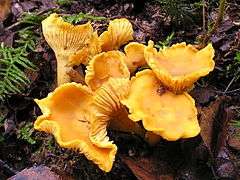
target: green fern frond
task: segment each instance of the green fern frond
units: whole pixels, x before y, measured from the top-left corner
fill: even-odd
[[[21,16],[19,20],[22,23],[33,25],[37,25],[41,24],[42,20],[44,20],[47,16],[46,14],[42,15],[40,15],[34,12],[24,12]]]
[[[21,93],[30,82],[30,81],[23,71],[23,69],[28,69],[35,70],[35,65],[27,59],[27,54],[24,48],[21,47],[17,48],[12,48],[4,46],[2,42],[0,49],[0,100],[3,101],[7,97],[8,97],[13,94]]]
[[[72,4],[73,0],[56,0],[56,3],[61,6],[68,6]]]
[[[19,31],[18,32],[19,40],[16,40],[17,46],[23,46],[21,47],[27,51],[29,50],[34,51],[36,46],[36,43],[38,39],[38,37],[35,32],[31,29],[34,27],[30,26],[28,27],[23,29]]]
[[[107,18],[105,17],[99,16],[95,16],[87,13],[87,14],[80,12],[79,14],[75,14],[68,16],[63,16],[63,19],[67,22],[68,22],[72,24],[76,24],[82,21],[83,20],[96,21],[107,20]]]

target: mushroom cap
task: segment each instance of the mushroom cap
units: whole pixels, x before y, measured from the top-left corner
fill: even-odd
[[[94,113],[96,116],[95,120],[92,124],[92,129],[91,134],[92,142],[97,142],[101,136],[103,137],[100,142],[106,137],[107,131],[107,125],[112,129],[119,131],[135,133],[142,135],[144,134],[144,130],[136,123],[132,121],[128,118],[128,113],[123,105],[121,104],[120,100],[126,98],[129,91],[129,80],[125,78],[111,78],[100,87],[100,88],[95,91],[94,98]]]
[[[88,49],[92,39],[96,39],[93,30],[93,28],[89,22],[85,24],[81,25],[77,25],[75,26],[71,24],[66,22],[60,17],[54,13],[42,21],[42,28],[43,34],[47,42],[55,53],[57,60],[57,82],[58,86],[65,83],[70,82],[71,80],[67,72],[72,68],[69,66],[77,65],[88,60],[89,54],[90,53]],[[71,55],[75,57],[70,58]],[[80,56],[82,58],[76,58]]]
[[[101,50],[102,42],[99,37],[98,38],[97,32],[94,32],[87,45],[75,53],[69,56],[69,59],[68,66],[80,65],[81,63],[87,65],[90,60],[94,57],[94,55],[101,53],[102,49]]]
[[[174,92],[179,93],[191,88],[196,81],[201,77],[206,75],[214,69],[215,63],[213,59],[214,55],[214,50],[211,44],[200,50],[198,50],[191,45],[186,45],[186,43],[181,43],[170,46],[172,47],[162,49],[158,52],[153,46],[154,45],[152,41],[150,41],[148,46],[149,47],[145,48],[144,55],[146,60],[148,64],[156,75],[161,81],[165,87]]]
[[[109,22],[108,30],[103,32],[100,36],[100,38],[102,41],[103,42],[102,49],[104,51],[116,50],[120,48],[120,47],[128,42],[133,39],[133,29],[131,24],[128,19],[123,18],[119,19],[115,19]]]
[[[66,56],[67,57],[70,55],[75,53],[84,47],[88,44],[93,34],[93,28],[89,22],[85,24],[75,26],[65,21],[55,13],[53,13],[48,17],[44,20],[42,22],[42,26],[43,34],[46,40],[52,49],[54,50],[55,54],[61,54]]]
[[[131,42],[124,47],[124,51],[127,57],[125,60],[126,60],[126,63],[130,72],[133,73],[138,67],[146,65],[146,62],[144,56],[144,50],[146,46],[140,43],[135,42]]]
[[[140,72],[136,74],[136,76],[131,79],[131,86],[129,94],[127,98],[121,101],[125,105],[129,108],[130,113],[129,118],[134,121],[138,121],[142,120],[145,129],[161,136],[165,139],[172,141],[176,140],[180,138],[188,138],[193,137],[199,134],[200,130],[197,118],[197,112],[194,100],[189,94],[185,93],[177,95],[169,91],[164,89],[162,85],[151,70],[147,69]]]
[[[91,89],[95,91],[97,89],[102,86],[103,83],[107,81],[110,77],[123,78],[128,78],[130,77],[130,73],[125,63],[125,54],[119,51],[107,51],[109,52],[104,52],[97,55],[93,57],[93,58],[89,63],[87,67],[85,79],[86,83]]]
[[[38,117],[34,124],[34,128],[38,130],[53,134],[56,140],[61,147],[73,149],[78,150],[85,155],[88,159],[93,161],[94,163],[98,165],[100,169],[107,172],[111,170],[114,161],[117,148],[111,141],[106,141],[99,142],[99,146],[94,145],[91,141],[89,136],[91,129],[91,122],[93,121],[94,117],[91,111],[92,99],[93,94],[89,88],[80,84],[74,83],[67,83],[62,85],[57,88],[45,98],[40,100],[35,100],[42,112],[44,114]]]

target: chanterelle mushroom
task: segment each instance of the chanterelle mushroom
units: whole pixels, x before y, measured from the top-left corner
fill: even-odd
[[[214,55],[214,50],[211,44],[210,44],[203,49],[198,50],[191,45],[186,45],[186,43],[175,44],[168,48],[163,49],[158,52],[153,46],[154,45],[152,41],[150,41],[148,46],[149,47],[145,48],[144,55],[146,60],[148,64],[156,75],[161,81],[165,87],[174,92],[180,93],[192,87],[194,83],[201,77],[206,75],[214,69],[215,64],[213,59]]]
[[[146,46],[142,44],[136,42],[132,42],[128,44],[124,47],[124,49],[126,56],[125,60],[129,70],[132,73],[139,67],[143,66],[147,64],[144,57],[144,50]]]
[[[74,149],[79,151],[85,155],[88,159],[92,161],[99,166],[99,168],[107,172],[111,170],[114,161],[117,148],[109,139],[105,138],[104,141],[100,141],[100,137],[96,135],[96,139],[98,139],[98,145],[92,143],[89,136],[91,132],[91,123],[95,117],[92,110],[93,94],[91,90],[87,87],[80,84],[72,83],[65,83],[57,88],[45,98],[40,100],[34,100],[39,106],[43,114],[37,118],[34,124],[34,128],[38,130],[47,132],[53,134],[56,140],[61,147]]]
[[[110,22],[107,31],[105,31],[100,35],[100,39],[101,39],[103,43],[102,46],[102,50],[105,51],[118,50],[120,47],[128,42],[133,39],[133,29],[131,24],[127,19],[123,18],[119,19],[115,19],[111,21]]]
[[[96,39],[96,32],[94,35],[93,29],[90,23],[88,23],[81,25],[77,25],[75,26],[71,24],[66,22],[60,17],[56,14],[52,14],[48,17],[42,21],[42,26],[43,34],[46,40],[55,53],[57,60],[57,77],[58,85],[71,81],[67,73],[71,67],[68,67],[76,64],[75,59],[79,63],[80,60],[75,57],[69,60],[70,56],[77,54],[79,58],[79,53],[83,57],[87,58],[89,51],[88,52],[89,43],[95,39]],[[83,61],[87,59],[82,59],[80,59]]]
[[[87,69],[85,79],[87,85],[94,91],[101,87],[103,83],[107,81],[110,77],[121,78],[125,78],[129,79],[130,75],[130,73],[125,63],[125,59],[126,57],[123,52],[117,51],[107,51],[109,52],[104,52],[97,55],[90,61],[87,67]]]
[[[111,78],[106,82],[95,92],[94,97],[93,105],[94,113],[96,117],[92,123],[91,138],[92,142],[99,144],[98,141],[103,142],[106,137],[108,141],[107,132],[107,128],[108,126],[112,129],[119,131],[134,133],[139,135],[144,136],[145,131],[136,123],[132,121],[128,118],[128,113],[125,108],[120,101],[125,98],[128,94],[129,90],[129,79],[123,78]]]
[[[197,112],[193,98],[189,94],[185,93],[177,95],[167,90],[165,90],[160,81],[155,77],[154,73],[150,70],[144,70],[136,74],[136,77],[131,78],[131,85],[130,92],[127,98],[121,101],[125,105],[129,108],[130,115],[128,116],[134,121],[138,121],[142,120],[145,129],[159,135],[168,140],[174,141],[180,138],[188,138],[193,137],[199,134],[200,130],[197,118]]]

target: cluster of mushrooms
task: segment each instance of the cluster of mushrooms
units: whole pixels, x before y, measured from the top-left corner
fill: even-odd
[[[154,49],[154,43],[150,40],[147,46],[136,42],[127,43],[133,39],[133,29],[131,23],[125,18],[111,20],[107,29],[99,36],[89,22],[81,25],[73,25],[66,22],[56,14],[52,14],[41,23],[44,37],[55,53],[57,61],[57,77],[58,87],[45,98],[40,100],[35,100],[43,114],[37,118],[34,124],[35,129],[53,134],[56,140],[61,147],[74,149],[82,153],[90,160],[97,164],[99,168],[106,172],[111,170],[116,155],[117,147],[107,136],[107,128],[139,135],[152,145],[162,138],[171,141],[193,137],[199,134],[200,130],[197,118],[197,111],[194,100],[187,92],[199,78],[206,75],[214,69],[214,50],[211,44],[200,50],[196,49],[193,45],[186,45],[186,43],[180,43],[158,50]],[[81,64],[86,65],[85,83],[71,82],[68,71]],[[125,43],[124,52],[119,50]],[[137,71],[142,67],[148,67],[143,70]],[[142,120],[142,125],[137,121]]]

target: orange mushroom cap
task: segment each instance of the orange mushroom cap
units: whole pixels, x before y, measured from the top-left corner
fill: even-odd
[[[34,128],[38,130],[53,134],[56,140],[61,147],[74,149],[79,151],[85,155],[88,159],[92,161],[99,166],[99,168],[107,172],[111,170],[114,161],[117,148],[109,139],[99,142],[99,146],[93,144],[90,139],[91,123],[94,118],[91,109],[93,101],[92,100],[93,94],[89,88],[80,84],[72,83],[66,83],[56,88],[54,92],[50,93],[46,98],[39,100],[36,99],[35,101],[39,106],[42,111],[43,115],[38,117],[34,124]]]
[[[95,33],[94,31],[93,35],[90,40],[88,44],[80,50],[78,51],[74,54],[69,56],[69,61],[68,65],[72,66],[82,64],[80,63],[87,65],[89,61],[93,58],[94,55],[98,54],[102,51],[101,46],[102,46],[102,42],[98,36],[96,31]]]
[[[127,57],[126,59],[125,57],[126,63],[130,72],[132,73],[139,67],[143,66],[147,64],[144,57],[144,50],[146,46],[142,44],[136,42],[132,42],[128,44],[127,44],[124,49],[125,53]]]
[[[97,89],[102,86],[103,83],[107,81],[110,77],[123,78],[128,78],[130,77],[130,73],[125,63],[125,54],[119,51],[110,51],[108,52],[104,52],[97,55],[90,61],[87,67],[87,69],[85,79],[86,83],[91,89],[95,91]]]
[[[70,81],[69,75],[68,77],[67,72],[70,68],[68,66],[75,64],[77,64],[73,62],[69,62],[69,57],[74,54],[78,52],[78,53],[82,52],[82,49],[86,48],[93,38],[94,34],[93,32],[93,28],[90,23],[88,23],[81,25],[77,25],[75,26],[71,24],[66,22],[60,17],[56,14],[52,14],[44,20],[42,22],[42,26],[43,34],[47,42],[53,50],[55,53],[57,60],[58,85],[65,83]],[[87,57],[86,55],[83,57]]]
[[[159,135],[168,140],[172,141],[176,140],[180,138],[188,138],[193,137],[199,134],[200,130],[197,118],[197,112],[194,100],[189,94],[185,93],[177,95],[167,90],[164,90],[159,80],[157,79],[152,71],[148,69],[149,70],[144,70],[136,74],[136,77],[131,78],[131,85],[130,92],[127,98],[122,100],[121,102],[128,107],[130,113],[129,118],[134,121],[138,121],[142,120],[145,129]]]
[[[92,142],[98,143],[99,137],[103,137],[100,142],[106,137],[108,125],[112,129],[119,131],[135,133],[142,136],[144,135],[144,130],[136,123],[132,121],[128,118],[128,113],[125,108],[120,102],[120,100],[126,97],[129,91],[129,80],[124,78],[111,78],[106,82],[95,92],[94,99],[94,113],[96,116],[95,120],[92,124],[91,138]]]
[[[103,43],[102,48],[103,51],[107,51],[116,50],[120,48],[120,47],[128,42],[133,39],[133,29],[131,24],[128,19],[123,18],[119,19],[115,19],[109,22],[108,30],[103,32],[100,36],[100,40],[101,39]]]
[[[203,49],[198,50],[191,45],[186,45],[186,43],[175,44],[168,48],[163,49],[158,52],[153,46],[154,45],[152,41],[149,41],[149,44],[147,48],[145,48],[144,55],[146,60],[148,64],[159,79],[160,79],[164,86],[168,88],[168,89],[177,93],[180,93],[192,87],[194,83],[201,77],[206,75],[214,69],[215,64],[213,59],[214,55],[214,50],[211,44],[210,44]]]

